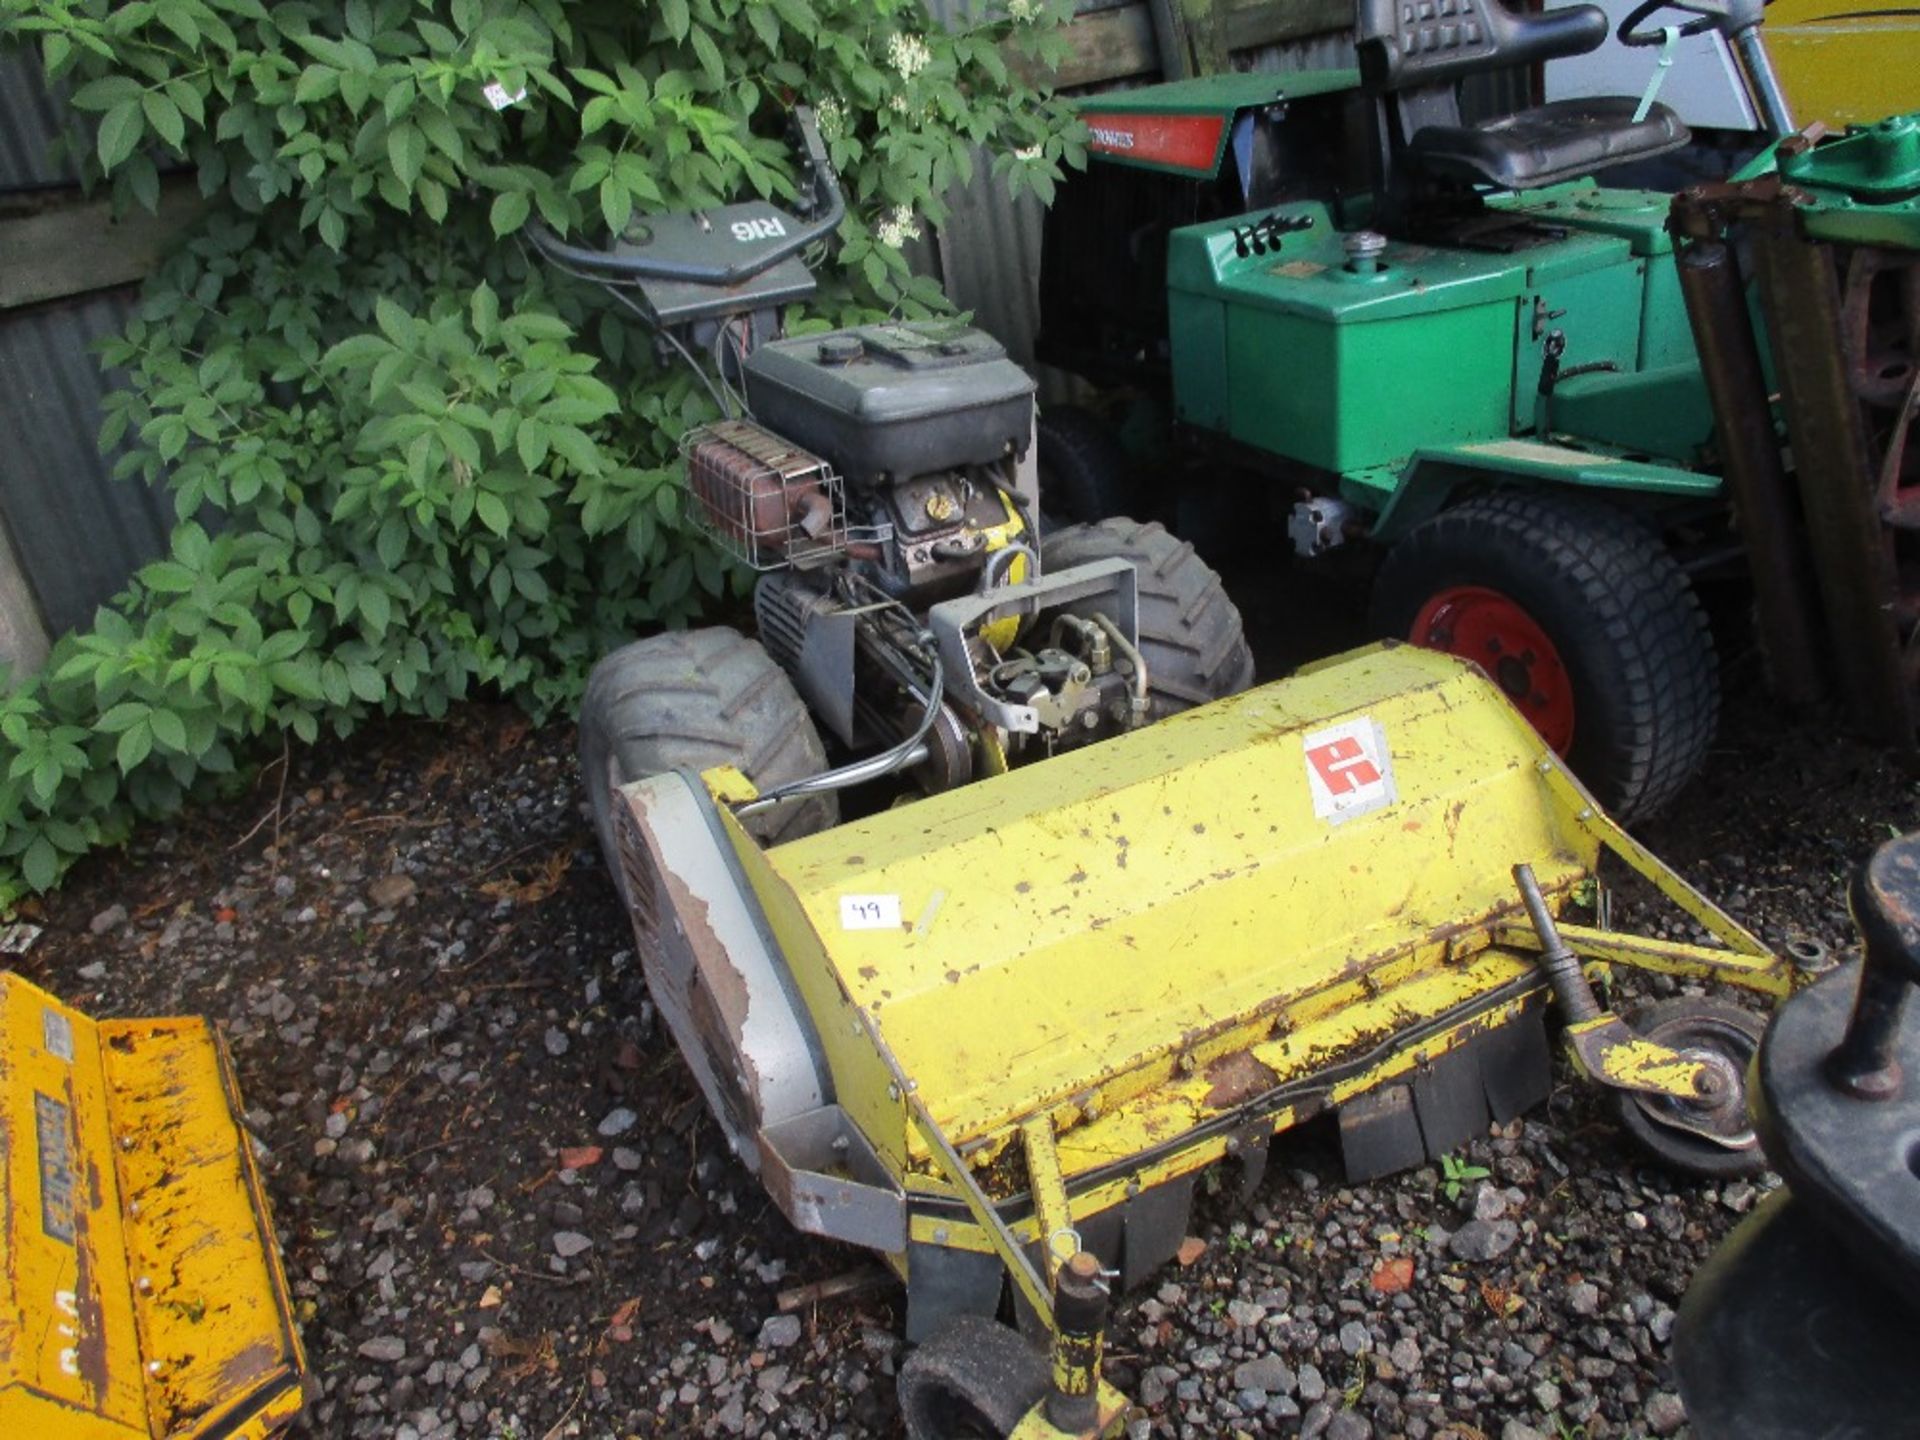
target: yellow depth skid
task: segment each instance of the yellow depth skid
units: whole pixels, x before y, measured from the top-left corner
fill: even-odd
[[[240,1106],[228,1059],[210,1024],[197,1018],[94,1022],[12,974],[0,975],[0,1169],[4,1187],[0,1281],[0,1436],[25,1440],[261,1440],[294,1418],[302,1403],[304,1363],[260,1181],[239,1121]]]

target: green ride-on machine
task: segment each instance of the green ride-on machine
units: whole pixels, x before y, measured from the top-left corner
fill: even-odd
[[[1615,814],[1644,816],[1672,799],[1700,766],[1716,727],[1719,690],[1714,645],[1689,572],[1732,555],[1713,405],[1702,375],[1667,222],[1670,193],[1605,187],[1608,170],[1671,156],[1690,140],[1676,114],[1650,96],[1564,100],[1477,122],[1462,121],[1461,89],[1484,76],[1591,51],[1608,40],[1605,15],[1590,4],[1515,15],[1496,0],[1357,0],[1356,69],[1203,77],[1083,100],[1094,162],[1064,189],[1048,221],[1042,265],[1039,358],[1095,383],[1157,399],[1186,448],[1265,485],[1268,517],[1306,558],[1366,541],[1381,551],[1370,607],[1375,630],[1476,661]],[[1070,407],[1041,416],[1042,504],[1074,520],[1144,501],[1109,427]],[[1618,42],[1654,48],[1711,25],[1731,39],[1760,113],[1777,139],[1790,125],[1760,37],[1760,0],[1648,0],[1620,24]]]
[[[1690,993],[1617,1014],[1594,988],[1610,967],[1636,967],[1779,1000],[1809,978],[1672,874],[1611,819],[1486,675],[1456,657],[1388,642],[1256,688],[1239,614],[1199,556],[1159,527],[1115,519],[1037,533],[1033,382],[984,334],[950,318],[783,335],[782,308],[810,293],[809,265],[844,213],[828,157],[805,110],[797,110],[801,203],[740,202],[693,214],[649,214],[600,246],[529,232],[550,263],[606,287],[680,359],[710,353],[717,417],[683,437],[688,505],[716,542],[757,571],[752,636],[726,625],[635,640],[595,667],[580,718],[580,754],[591,806],[651,996],[734,1154],[800,1231],[875,1251],[900,1279],[909,1355],[898,1387],[909,1440],[1112,1438],[1130,1410],[1102,1369],[1111,1298],[1169,1261],[1188,1232],[1200,1172],[1228,1161],[1250,1194],[1278,1132],[1328,1117],[1356,1180],[1431,1161],[1542,1100],[1553,1082],[1553,1035],[1577,1077],[1610,1090],[1622,1129],[1659,1161],[1699,1175],[1749,1174],[1760,1161],[1744,1088],[1761,1021],[1718,997]],[[1609,857],[1662,893],[1698,931],[1692,943],[1614,930],[1599,867]]]

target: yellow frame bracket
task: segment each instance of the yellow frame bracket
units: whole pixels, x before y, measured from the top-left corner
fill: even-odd
[[[912,1123],[925,1140],[935,1164],[960,1195],[991,1246],[1035,1312],[1045,1320],[1051,1332],[1053,1309],[1050,1287],[1033,1266],[1023,1247],[974,1179],[964,1160],[955,1150],[918,1096],[909,1093],[906,1097]]]
[[[1007,1440],[1067,1440],[1110,1440],[1125,1434],[1125,1423],[1134,1409],[1126,1396],[1106,1381],[1101,1379],[1098,1390],[1098,1419],[1093,1427],[1084,1431],[1066,1431],[1053,1424],[1046,1416],[1046,1400],[1040,1401],[1024,1416],[1010,1433]]]
[[[1020,1128],[1034,1206],[1046,1280],[1050,1288],[1057,1277],[1059,1267],[1079,1249],[1077,1241],[1063,1256],[1056,1245],[1057,1236],[1074,1235],[1066,1186],[1055,1143],[1053,1124],[1049,1116],[1041,1115],[1022,1122]]]
[[[1702,1083],[1710,1083],[1710,1068],[1668,1047],[1635,1034],[1620,1016],[1611,1013],[1566,1027],[1564,1040],[1578,1068],[1589,1078],[1605,1086],[1696,1101],[1702,1097]]]

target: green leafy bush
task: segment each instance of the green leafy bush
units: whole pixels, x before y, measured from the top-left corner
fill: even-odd
[[[646,627],[681,624],[744,583],[688,527],[677,482],[678,437],[713,414],[707,392],[592,291],[533,265],[514,234],[535,214],[563,233],[620,230],[634,213],[795,191],[779,117],[795,102],[813,102],[850,202],[836,254],[803,324],[941,307],[937,285],[910,274],[901,249],[985,146],[1010,185],[1049,194],[1062,163],[1079,163],[1079,133],[1062,108],[1009,70],[1010,51],[1042,66],[1058,59],[1068,0],[1010,0],[990,17],[948,32],[900,0],[287,0],[0,0],[5,34],[37,42],[48,76],[98,122],[81,167],[122,205],[156,205],[166,166],[191,165],[210,207],[192,239],[147,283],[134,320],[102,353],[131,379],[111,400],[102,444],[122,451],[119,472],[168,486],[179,518],[169,556],[146,566],[87,632],[62,639],[44,673],[0,698],[0,896],[52,885],[74,857],[177,805],[203,779],[235,771],[255,738],[284,729],[306,741],[387,710],[435,714],[479,688],[516,697],[538,717],[574,701],[593,657]]]

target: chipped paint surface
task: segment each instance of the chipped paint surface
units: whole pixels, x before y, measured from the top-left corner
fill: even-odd
[[[5,1271],[0,1276],[0,1435],[85,1440],[121,1435],[186,1440],[215,1433],[261,1440],[300,1410],[304,1365],[251,1151],[235,1118],[240,1106],[226,1057],[209,1025],[191,1020],[92,1022],[11,975],[0,977],[0,1153],[5,1155]],[[68,1131],[71,1172],[63,1181],[72,1231],[46,1226],[35,1146],[11,1144],[37,1095],[57,1094]],[[41,1018],[50,1006],[64,1022],[50,1029]]]
[[[1392,984],[1408,961],[1431,965],[1439,937],[1484,927],[1518,906],[1506,868],[1518,857],[1533,858],[1550,890],[1584,875],[1594,843],[1541,795],[1533,738],[1478,673],[1424,651],[1378,649],[1013,774],[921,801],[767,852],[772,867],[798,897],[840,984],[877,1027],[949,1136],[968,1143],[1096,1087],[1106,1109],[1164,1081],[1180,1049],[1206,1064],[1283,1024],[1309,1022]],[[1314,814],[1302,739],[1345,716],[1371,716],[1390,745],[1399,796],[1392,805],[1334,827]],[[936,886],[946,892],[939,925],[924,933],[841,930],[837,906],[841,893],[898,893],[905,913],[916,913]],[[1372,1014],[1376,1031],[1396,1027],[1392,1008]],[[1500,983],[1527,968],[1511,960]]]

